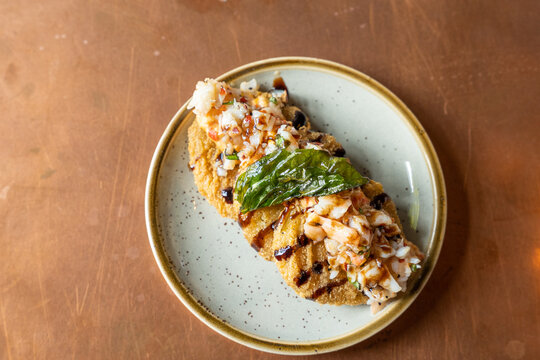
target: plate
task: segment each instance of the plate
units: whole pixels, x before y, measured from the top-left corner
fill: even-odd
[[[150,166],[146,191],[146,221],[151,247],[159,267],[169,286],[185,306],[198,318],[217,332],[241,344],[267,352],[294,354],[324,353],[353,345],[377,333],[398,317],[415,299],[427,281],[437,260],[442,245],[446,219],[446,200],[444,180],[436,153],[424,129],[408,108],[386,88],[363,73],[339,64],[314,58],[288,57],[268,59],[245,65],[224,74],[218,78],[238,86],[240,82],[254,78],[265,88],[269,88],[278,71],[290,91],[291,102],[305,111],[311,119],[314,128],[333,134],[343,145],[353,164],[366,175],[383,183],[385,190],[395,201],[407,238],[415,243],[427,255],[423,268],[409,283],[408,292],[393,301],[374,317],[367,306],[339,306],[323,305],[300,298],[283,281],[274,264],[259,257],[244,238],[237,223],[219,216],[216,210],[198,193],[188,166],[187,130],[195,117],[185,104],[172,119],[159,142]]]

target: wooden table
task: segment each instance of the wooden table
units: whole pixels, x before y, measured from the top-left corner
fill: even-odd
[[[405,101],[426,128],[440,156],[448,188],[449,208],[447,232],[440,260],[426,288],[409,310],[391,326],[368,341],[319,359],[443,359],[540,359],[540,98],[540,1],[306,1],[111,1],[17,0],[0,2],[0,294],[0,359],[139,359],[257,359],[279,357],[243,347],[219,335],[198,321],[174,296],[159,273],[148,244],[143,211],[145,181],[150,160],[161,133],[178,108],[188,99],[197,81],[254,60],[289,55],[320,57],[352,66],[381,81]]]

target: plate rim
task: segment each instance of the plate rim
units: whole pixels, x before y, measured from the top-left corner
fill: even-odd
[[[248,347],[267,352],[280,354],[301,355],[331,352],[354,345],[376,334],[394,321],[409,307],[419,294],[429,279],[437,261],[443,244],[447,217],[447,203],[445,182],[441,166],[437,154],[429,137],[417,118],[399,98],[384,86],[364,73],[345,65],[319,58],[290,56],[264,59],[240,66],[225,73],[215,79],[225,81],[232,81],[251,72],[286,66],[295,67],[311,67],[363,84],[397,111],[400,118],[411,131],[425,159],[431,181],[435,201],[434,208],[435,213],[433,230],[430,235],[430,244],[426,252],[426,261],[421,272],[414,281],[409,291],[399,299],[398,303],[366,326],[335,337],[312,342],[289,342],[263,338],[236,328],[220,319],[208,311],[189,293],[172,268],[169,258],[164,249],[158,230],[155,200],[157,182],[161,165],[165,157],[169,144],[184,121],[191,113],[187,108],[188,100],[176,113],[167,126],[159,141],[151,161],[145,189],[145,221],[150,244],[155,259],[162,274],[170,288],[182,303],[200,320],[215,331],[232,340]]]

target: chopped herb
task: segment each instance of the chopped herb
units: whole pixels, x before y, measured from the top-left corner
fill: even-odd
[[[276,98],[274,97],[270,97],[269,101],[275,104],[279,103],[278,102]]]
[[[359,291],[360,289],[360,283],[359,285],[358,281],[356,281],[351,283],[354,285]]]
[[[417,264],[411,264],[410,267],[412,272],[413,272],[417,271],[419,267],[418,266]]]
[[[232,101],[224,102],[223,105],[233,105],[234,104],[234,100],[230,100]]]
[[[285,138],[280,135],[277,135],[276,138],[276,145],[280,148],[285,148],[289,146],[291,141],[285,140]]]
[[[239,160],[238,153],[235,151],[234,153],[229,155],[225,155],[228,160]]]

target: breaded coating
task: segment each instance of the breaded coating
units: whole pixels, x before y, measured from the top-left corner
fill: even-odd
[[[239,221],[245,237],[250,244],[264,259],[275,262],[286,283],[293,288],[298,295],[324,304],[341,305],[356,305],[366,303],[367,299],[347,278],[345,272],[340,272],[334,279],[330,279],[330,273],[327,260],[327,251],[323,242],[313,243],[303,235],[306,215],[293,205],[290,209],[281,204],[259,209],[246,214],[240,214],[240,204],[236,201],[228,203],[222,192],[232,191],[238,174],[238,170],[227,171],[227,176],[218,176],[214,164],[220,154],[215,145],[195,120],[188,130],[190,163],[198,190],[218,211],[219,215]],[[306,118],[304,127],[299,130],[301,137],[317,143],[323,148],[338,156],[344,156],[343,146],[331,135],[308,130],[310,121]],[[384,191],[382,185],[373,180],[362,187],[364,194],[371,200]],[[380,206],[401,226],[394,203],[389,198]],[[293,116],[296,110],[292,107],[286,114]]]
[[[366,303],[367,299],[353,284],[348,281],[344,272],[340,272],[336,278],[330,280],[330,271],[328,271],[327,254],[324,242],[314,243],[305,240],[303,226],[307,216],[299,210],[294,208],[274,233],[273,250],[277,254],[284,254],[281,261],[276,258],[276,265],[288,285],[292,287],[299,296],[316,301],[320,303],[336,305],[356,305]],[[372,180],[361,188],[370,201],[376,196],[384,192],[381,184]],[[401,227],[394,203],[389,199],[382,204],[382,209],[386,211],[396,222]]]
[[[196,121],[195,120],[188,130],[188,148],[190,156],[190,167],[192,168],[196,186],[201,194],[217,209],[221,216],[237,220],[240,205],[237,203],[228,204],[222,194],[222,190],[233,189],[237,174],[237,170],[231,171],[224,177],[218,176],[215,169],[214,164],[220,154],[215,145]]]

